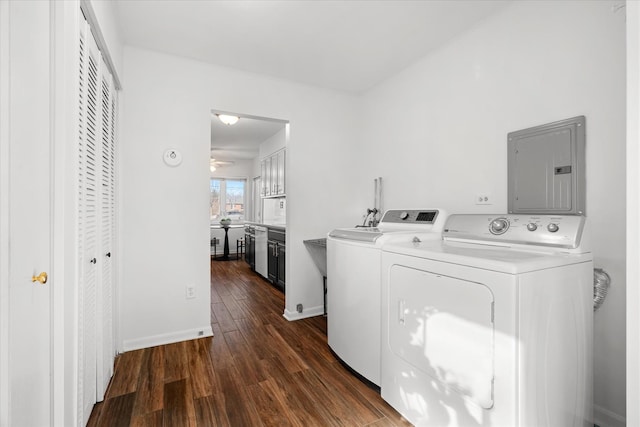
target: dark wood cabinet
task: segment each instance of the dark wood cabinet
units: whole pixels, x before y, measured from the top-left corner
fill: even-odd
[[[270,229],[268,231],[268,277],[272,284],[274,285],[284,292],[285,290],[285,261],[286,249],[285,232],[280,230]]]
[[[253,227],[245,227],[245,261],[250,265],[251,269],[255,271],[255,232]]]
[[[278,267],[278,260],[276,254],[278,243],[274,241],[268,240],[268,277],[273,284],[276,280]]]
[[[277,254],[278,274],[276,278],[276,285],[284,291],[285,287],[285,264],[286,246],[284,243],[282,244],[279,243],[277,247]]]

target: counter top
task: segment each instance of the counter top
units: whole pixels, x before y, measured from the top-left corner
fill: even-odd
[[[210,229],[221,229],[226,228],[219,224],[210,224]],[[244,224],[232,224],[227,227],[229,228],[244,228]]]
[[[273,229],[279,230],[286,231],[286,225],[282,224],[270,224],[255,222],[249,221],[245,221],[245,224],[249,225],[260,226]]]

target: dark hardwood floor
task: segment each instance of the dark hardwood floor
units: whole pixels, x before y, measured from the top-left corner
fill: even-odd
[[[115,371],[104,401],[95,405],[88,426],[379,426],[410,426],[399,414],[383,401],[378,393],[361,382],[344,368],[334,357],[328,348],[326,334],[326,317],[317,317],[291,322],[283,318],[284,295],[252,272],[244,261],[211,262],[211,321],[214,337],[176,343],[120,354],[116,360]]]

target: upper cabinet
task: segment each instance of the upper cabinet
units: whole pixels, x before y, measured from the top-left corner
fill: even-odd
[[[275,187],[277,195],[285,195],[285,149],[276,152],[277,164],[276,170],[277,172],[276,187]],[[273,169],[273,162],[272,164],[272,171]]]
[[[262,180],[261,181],[262,185],[261,194],[262,197],[267,197],[271,196],[271,156],[261,160],[261,176]]]
[[[261,195],[263,197],[279,197],[285,195],[285,149],[282,149],[261,160],[261,166],[262,188]]]

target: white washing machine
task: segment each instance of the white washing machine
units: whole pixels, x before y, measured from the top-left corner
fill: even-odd
[[[328,344],[335,354],[354,371],[377,386],[380,386],[380,276],[381,248],[384,243],[392,241],[408,241],[419,235],[424,240],[441,238],[441,232],[447,215],[443,210],[430,209],[426,210],[387,210],[377,227],[368,227],[337,229],[329,233],[327,240],[327,326]]]
[[[584,231],[585,217],[575,216],[520,215],[451,215],[445,225],[442,242],[393,242],[384,246],[382,256],[382,302],[381,396],[415,426],[592,426],[593,267],[591,255]]]

